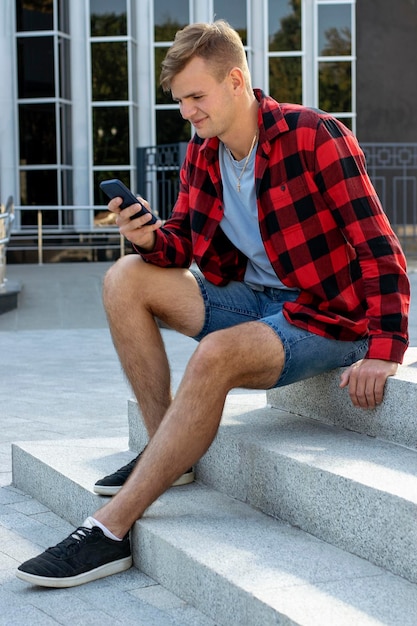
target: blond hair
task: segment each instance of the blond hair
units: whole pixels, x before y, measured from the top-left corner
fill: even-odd
[[[169,49],[162,64],[162,70],[160,76],[160,84],[165,92],[170,91],[172,79],[184,69],[187,64],[195,57],[199,57],[203,59],[210,65],[217,80],[221,82],[233,67],[239,67],[243,73],[247,90],[252,91],[250,75],[245,52],[241,38],[235,30],[224,20],[218,20],[212,23],[194,23],[177,32],[173,44]]]

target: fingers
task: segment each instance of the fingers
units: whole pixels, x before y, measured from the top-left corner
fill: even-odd
[[[151,211],[149,203],[142,198],[138,196],[138,203],[133,204],[121,210],[121,204],[123,203],[123,199],[120,197],[116,197],[109,201],[108,206],[108,210],[114,213],[122,215],[127,219],[129,219],[134,215],[140,211],[143,211],[143,205],[150,211]]]
[[[150,212],[144,212],[139,217],[132,219],[136,214],[143,211],[141,204],[150,211],[151,210],[148,202],[139,197],[140,203],[134,204],[123,209],[119,208],[123,201],[121,197],[116,197],[108,202],[108,210],[116,214],[116,225],[118,226],[120,233],[132,243],[146,250],[150,250],[154,247],[155,237],[154,231],[158,229],[162,226],[162,221],[158,220],[151,224],[152,216]]]
[[[347,386],[350,398],[355,407],[365,409],[372,409],[381,404],[383,398],[386,380],[390,376],[394,375],[397,369],[398,365],[392,362],[375,359],[364,359],[352,365],[342,374],[341,378],[340,387],[342,388]]]
[[[115,197],[109,201],[107,206],[108,210],[114,213],[120,213],[121,209],[119,208],[123,201],[121,197]]]
[[[376,406],[377,402],[375,394],[375,386],[376,382],[373,377],[367,377],[365,378],[356,376],[356,371],[351,377],[349,383],[349,394],[352,402],[355,407],[366,409],[373,408]]]

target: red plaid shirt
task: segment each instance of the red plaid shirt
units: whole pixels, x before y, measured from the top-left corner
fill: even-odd
[[[409,289],[404,255],[366,172],[363,154],[353,134],[329,114],[297,105],[281,104],[255,90],[259,103],[259,140],[255,163],[255,181],[260,230],[266,253],[279,279],[286,285],[300,289],[298,300],[284,304],[284,315],[290,323],[322,336],[342,340],[354,340],[369,336],[368,358],[379,358],[401,363],[408,343],[407,324]],[[156,244],[152,253],[143,254],[144,259],[161,266],[188,267],[194,259],[206,278],[219,286],[231,280],[243,281],[247,259],[226,237],[219,226],[223,214],[222,185],[218,155],[218,137],[203,140],[196,135],[190,142],[180,176],[180,192],[171,217],[156,234]]]

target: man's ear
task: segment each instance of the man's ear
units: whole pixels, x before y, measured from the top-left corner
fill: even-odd
[[[244,77],[242,70],[238,67],[235,67],[230,70],[229,75],[233,88],[236,92],[237,95],[247,88],[246,87]]]

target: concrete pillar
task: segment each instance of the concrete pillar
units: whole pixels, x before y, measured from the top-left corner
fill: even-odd
[[[90,59],[87,26],[88,26],[87,3],[83,0],[72,0],[69,4],[69,17],[71,42],[70,46],[71,70],[72,126],[73,181],[73,199],[74,205],[88,205],[93,203],[93,191],[90,187],[90,173],[92,157],[91,152],[89,110],[90,89],[89,80],[89,71]],[[74,225],[78,228],[89,227],[92,217],[89,211],[74,211]]]
[[[18,194],[19,185],[18,178],[18,150],[17,107],[16,103],[17,93],[16,53],[15,40],[15,19],[14,0],[1,0],[0,5],[0,110],[0,135],[1,139],[0,160],[0,201],[4,203],[11,194],[16,204],[21,203]]]

